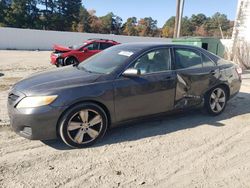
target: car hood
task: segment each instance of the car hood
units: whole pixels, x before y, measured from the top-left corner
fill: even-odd
[[[38,73],[24,79],[17,83],[13,86],[13,90],[16,90],[21,92],[28,96],[33,95],[51,93],[51,91],[55,91],[58,90],[72,87],[77,86],[81,86],[85,85],[89,83],[94,83],[101,76],[100,74],[85,72],[87,71],[80,70],[75,67],[69,66],[71,67],[59,68],[54,70]]]
[[[72,50],[68,47],[66,47],[58,45],[54,45],[53,47],[54,51],[59,52],[67,52]]]

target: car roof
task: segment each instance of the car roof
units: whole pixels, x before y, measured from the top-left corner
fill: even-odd
[[[96,38],[91,38],[93,39],[89,39],[85,42],[89,43],[92,42],[101,42],[114,43],[119,43],[115,41],[110,39],[106,39]]]
[[[119,45],[120,47],[129,48],[129,47],[133,48],[146,49],[162,47],[175,47],[184,48],[197,49],[201,49],[201,48],[194,46],[188,45],[176,44],[172,43],[156,42],[136,42],[134,43],[124,43]]]
[[[188,45],[179,44],[159,42],[137,42],[135,43],[125,43],[115,46],[118,48],[129,50],[130,49],[136,49],[142,52],[143,51],[152,50],[150,49],[158,48],[167,47],[171,48],[174,47],[190,49],[197,50],[202,53],[205,54],[211,58],[215,61],[216,61],[221,58],[204,49],[196,46]]]

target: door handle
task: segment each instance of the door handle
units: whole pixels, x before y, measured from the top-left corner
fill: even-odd
[[[164,79],[167,80],[173,79],[172,78],[172,76],[168,76]]]

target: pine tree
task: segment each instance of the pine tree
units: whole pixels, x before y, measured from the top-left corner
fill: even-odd
[[[91,20],[89,12],[86,10],[84,6],[81,6],[80,8],[79,17],[79,21],[75,26],[75,28],[73,24],[73,29],[74,31],[83,32],[90,32],[90,22]]]
[[[7,26],[21,28],[35,28],[39,27],[39,10],[37,7],[37,1],[35,0],[13,0],[5,16],[5,18]]]

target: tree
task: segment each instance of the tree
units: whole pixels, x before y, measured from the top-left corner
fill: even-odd
[[[207,22],[208,18],[203,14],[199,14],[195,15],[193,14],[190,19],[190,22],[193,28],[192,27],[193,31],[193,35],[196,36],[207,36],[207,31],[205,27],[205,23]]]
[[[53,0],[39,0],[39,5],[40,3],[41,7],[45,7],[40,9],[41,14],[40,19],[42,23],[42,28],[45,29],[49,29],[51,30],[56,29],[54,23],[53,23],[56,19],[55,20],[56,14],[56,2]]]
[[[8,11],[8,5],[6,1],[5,0],[1,0],[0,3],[0,26],[4,26],[6,24],[5,21],[6,12]]]
[[[77,27],[76,26],[79,21],[79,16],[81,4],[81,0],[73,0],[75,1],[69,0],[57,0],[55,1],[57,9],[57,10],[55,18],[57,21],[57,29],[64,31],[71,31],[73,26]]]
[[[73,0],[75,1],[69,0],[39,0],[39,2],[42,6],[41,11],[40,9],[41,14],[40,19],[41,20],[43,24],[42,24],[44,29],[56,30],[65,31],[77,31],[78,27],[78,23],[80,22],[80,12],[82,7],[81,2],[81,0]]]
[[[182,17],[181,31],[181,35],[184,36],[193,36],[193,35],[195,28],[191,23],[188,17],[184,17],[183,19]]]
[[[122,26],[122,18],[117,15],[115,15],[111,12],[103,16],[99,17],[95,16],[96,10],[91,10],[87,11],[83,5],[81,0],[5,0],[0,0],[0,26],[40,29],[66,31],[72,31],[109,34],[122,34],[130,36],[146,36],[153,37],[157,36],[166,37],[173,37],[175,21],[175,17],[174,16],[168,19],[162,28],[157,28],[157,21],[149,17],[143,18],[138,21],[136,17],[130,17]],[[232,35],[233,26],[234,22],[228,20],[226,14],[216,13],[210,18],[203,14],[193,15],[189,18],[185,16],[182,20],[181,36],[202,36],[227,37]]]
[[[115,15],[111,12],[106,15],[99,18],[101,22],[101,33],[108,34],[120,34],[122,22],[122,19],[120,17]]]
[[[92,31],[90,29],[90,15],[88,11],[86,10],[84,6],[81,6],[80,8],[79,17],[79,21],[77,25],[77,28],[73,29],[74,31],[83,32],[88,32]]]
[[[110,33],[114,34],[119,35],[117,34],[121,34],[122,19],[122,18],[116,15],[113,15],[112,20],[112,30],[111,28],[112,32]]]
[[[172,38],[174,34],[175,17],[176,16],[173,16],[167,20],[162,29],[162,36],[168,38]]]
[[[151,37],[156,35],[157,29],[157,20],[154,20],[150,17],[145,17],[147,18],[140,19],[138,23],[138,31],[140,36],[149,36]]]
[[[6,15],[6,22],[8,26],[22,28],[35,28],[39,27],[39,10],[37,7],[37,0],[13,0],[10,7],[7,12]]]
[[[207,19],[206,15],[202,14],[193,15],[195,14],[193,14],[190,19],[191,24],[195,27],[199,27],[203,25],[207,20]]]
[[[95,10],[89,10],[88,12],[90,16],[89,15],[90,30],[91,33],[101,33],[102,23],[102,22],[96,15],[95,16],[96,12]]]
[[[195,32],[194,30],[194,35],[197,36],[208,36],[208,33],[204,25],[204,24],[199,27],[196,27]]]
[[[216,12],[210,19],[209,17],[205,25],[205,26],[208,32],[208,35],[216,37],[222,37],[222,33],[224,35],[230,27],[230,22],[225,14],[223,14]]]
[[[112,19],[114,15],[112,12],[110,13],[109,13],[106,15],[99,18],[101,22],[101,33],[107,34],[111,34],[112,32],[112,27],[113,19]]]
[[[123,32],[125,35],[132,36],[138,36],[137,25],[137,18],[135,17],[131,17],[127,19],[126,23],[124,23],[123,28]]]
[[[66,1],[64,0],[66,5],[65,9],[64,18],[66,23],[67,29],[65,30],[72,30],[72,26],[75,25],[77,25],[80,21],[79,17],[80,13],[80,10],[82,6],[81,1],[82,0],[68,0]]]

